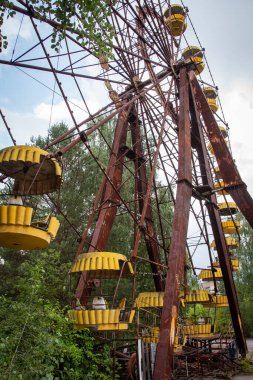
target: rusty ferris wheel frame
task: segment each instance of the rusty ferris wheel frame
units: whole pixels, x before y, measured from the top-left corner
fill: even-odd
[[[67,32],[59,53],[53,52],[50,47],[50,36],[54,27],[61,27],[53,20],[45,19],[40,21],[27,2],[18,0],[12,9],[28,19],[34,30],[36,41],[31,46],[9,60],[0,59],[0,63],[21,69],[48,73],[53,78],[69,112],[73,125],[68,132],[48,144],[47,149],[60,142],[70,140],[56,155],[63,155],[80,142],[85,145],[101,171],[103,179],[95,200],[92,212],[85,227],[76,254],[80,254],[87,243],[90,251],[100,251],[105,249],[120,206],[128,213],[133,226],[132,261],[144,260],[138,254],[141,238],[145,241],[156,290],[165,290],[165,296],[160,328],[160,341],[158,345],[154,374],[154,380],[170,378],[171,374],[175,326],[179,308],[179,294],[184,272],[186,247],[191,261],[194,252],[202,244],[206,245],[212,269],[212,259],[209,246],[210,230],[213,234],[216,245],[238,346],[242,354],[246,353],[246,346],[232,271],[225,239],[222,229],[212,178],[213,161],[206,150],[206,141],[211,141],[215,157],[226,186],[226,190],[235,201],[248,222],[253,228],[253,201],[241,179],[212,112],[191,67],[180,60],[180,45],[182,37],[176,39],[171,36],[163,20],[163,9],[167,2],[147,0],[119,1],[113,6],[110,21],[115,31],[115,37],[111,46],[115,56],[106,63],[109,67],[102,71],[100,63],[89,48],[89,42],[84,48],[76,39],[72,32]],[[111,119],[117,119],[108,167],[104,169],[88,145],[89,136],[98,131]],[[86,99],[80,84],[80,80],[95,81],[106,85],[112,101],[94,113],[90,112]],[[166,231],[170,222],[162,214],[158,190],[157,171],[162,179],[162,187],[167,191],[174,206],[173,224],[170,240]],[[72,81],[80,97],[86,117],[79,120],[73,111],[75,106],[67,96],[65,79]],[[126,199],[120,194],[127,160],[131,162],[133,167],[129,172],[135,188],[133,199]],[[84,303],[94,285],[84,273],[80,278],[76,293]],[[199,237],[187,237],[189,217],[193,217],[199,229]],[[88,231],[96,212],[98,216],[95,230],[88,242]],[[127,133],[131,134],[131,147],[127,146]],[[158,229],[154,222],[154,213],[158,220]],[[91,66],[92,72],[86,73]]]

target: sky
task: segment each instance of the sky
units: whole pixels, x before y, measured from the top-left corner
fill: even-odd
[[[243,179],[248,186],[249,191],[253,196],[253,151],[252,147],[253,133],[253,46],[252,42],[253,30],[252,16],[253,12],[253,0],[243,0],[243,5],[234,0],[184,0],[184,4],[189,8],[189,14],[202,45],[205,49],[206,56],[215,82],[219,89],[219,95],[230,132],[230,138],[233,156]],[[28,143],[31,135],[46,135],[48,130],[52,99],[52,93],[46,86],[53,88],[53,83],[47,74],[42,73],[38,74],[31,72],[40,82],[35,81],[19,70],[8,66],[0,65],[0,106],[18,144]],[[85,90],[85,95],[92,112],[100,108],[104,104],[108,103],[110,99],[105,99],[97,84],[81,79],[78,84]],[[4,59],[12,52],[20,22],[12,19],[5,24],[3,29],[9,39],[9,49],[1,53],[0,59]],[[71,121],[62,99],[56,95],[54,99],[54,105],[52,117],[52,123],[64,120],[71,126]],[[23,47],[30,44],[34,37],[31,25],[24,20],[20,32],[20,36],[16,46],[15,54],[21,51]],[[0,148],[11,145],[11,141],[1,120],[0,121]],[[199,44],[190,27],[186,30],[185,35],[190,44],[195,45]],[[87,116],[84,111],[75,106],[75,115],[81,120]],[[81,107],[81,103],[69,89],[71,100]],[[210,82],[207,69],[202,77]]]

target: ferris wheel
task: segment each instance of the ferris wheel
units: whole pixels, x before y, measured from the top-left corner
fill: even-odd
[[[180,4],[171,4],[167,1],[118,1],[111,5],[109,20],[114,32],[113,40],[107,44],[113,53],[94,54],[88,40],[81,43],[73,31],[68,29],[57,53],[51,46],[51,38],[54,28],[60,28],[56,21],[45,17],[41,19],[28,2],[18,0],[12,7],[21,26],[27,21],[33,30],[34,37],[31,44],[0,58],[0,63],[20,70],[36,80],[43,74],[45,86],[49,77],[54,81],[53,93],[63,101],[72,123],[69,130],[42,149],[36,147],[15,145],[0,150],[0,170],[3,184],[9,177],[14,181],[8,203],[0,206],[0,246],[24,250],[46,248],[55,237],[60,226],[56,215],[39,220],[34,214],[34,210],[24,200],[58,191],[61,186],[64,155],[78,144],[82,144],[96,164],[101,177],[101,184],[95,195],[92,210],[87,218],[79,244],[73,251],[73,264],[71,272],[77,283],[69,316],[77,329],[90,328],[98,335],[111,336],[129,334],[138,342],[137,347],[140,359],[144,343],[152,353],[150,370],[154,379],[172,378],[173,355],[188,341],[215,338],[214,320],[196,314],[192,319],[184,318],[180,314],[185,305],[201,304],[208,308],[230,308],[235,337],[242,356],[246,353],[246,345],[232,272],[240,268],[236,252],[239,242],[240,221],[236,218],[238,207],[253,228],[252,201],[231,156],[228,132],[220,106],[216,87],[210,74],[204,75],[209,68],[203,48],[187,41],[187,29],[191,24],[187,8]],[[88,142],[95,134],[103,135],[106,126],[112,120],[114,125],[110,154],[105,168]],[[110,252],[110,239],[114,226],[121,223],[123,216],[127,222],[129,251]],[[191,270],[200,279],[200,289],[190,290],[187,283],[187,270]],[[138,282],[141,276],[147,277],[147,287],[138,293]],[[146,380],[142,365],[139,361],[139,376]],[[206,258],[206,269],[198,263],[204,254]],[[8,133],[13,137],[4,117]],[[155,354],[150,347],[155,344]],[[61,148],[55,148],[61,142]]]

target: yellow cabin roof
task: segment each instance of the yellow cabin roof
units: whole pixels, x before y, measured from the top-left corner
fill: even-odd
[[[238,247],[239,245],[238,241],[234,238],[228,237],[226,239],[226,244],[228,248],[233,249]],[[215,250],[216,250],[216,244],[214,239],[210,245],[211,248]]]
[[[140,308],[153,308],[151,307],[161,308],[163,307],[164,293],[165,292],[144,292],[139,294],[135,301],[135,307]]]
[[[232,234],[236,233],[237,230],[241,230],[239,229],[241,228],[240,221],[236,220],[225,220],[227,221],[222,221],[222,227],[225,235],[226,234]]]
[[[131,264],[128,260],[126,256],[118,253],[108,252],[90,252],[81,254],[77,257],[71,269],[71,273],[76,272],[88,271],[90,277],[95,278],[118,278],[122,270],[122,276],[133,274],[133,269]]]
[[[238,270],[240,265],[239,260],[234,258],[232,260],[231,258],[232,270],[234,271]],[[213,266],[218,268],[219,266],[220,268],[220,264],[219,261],[215,261],[214,263],[213,261]]]
[[[0,152],[0,172],[4,174],[5,176],[13,178],[15,181],[13,191],[16,194],[28,194],[35,195],[53,192],[59,188],[61,184],[61,169],[60,165],[56,159],[50,157],[48,152],[33,146],[13,146],[2,149]]]
[[[191,45],[193,46],[191,46],[188,47],[183,50],[182,55],[184,59],[188,59],[192,57],[193,56],[203,58],[203,53],[200,47]]]
[[[212,302],[208,303],[203,306],[207,307],[220,308],[227,307],[229,306],[227,296],[225,295],[213,295],[212,298]]]
[[[172,15],[178,14],[185,15],[185,11],[183,7],[179,4],[171,4],[169,8],[167,8],[164,12],[164,17],[168,18],[171,14]]]
[[[219,203],[218,206],[220,213],[223,216],[229,216],[231,214],[236,214],[238,212],[238,208],[236,204],[237,203],[231,202],[222,202],[224,203]]]
[[[170,34],[174,36],[175,37],[177,37],[183,34],[185,31],[187,27],[187,23],[185,21],[185,15],[179,14],[172,14],[172,15],[166,18],[165,22],[167,26],[169,29]]]
[[[199,303],[203,304],[207,302],[210,302],[211,298],[211,294],[208,291],[204,290],[195,290],[197,291],[192,291],[187,294],[184,300],[186,304],[187,303]]]
[[[19,250],[29,250],[46,248],[55,237],[58,231],[60,224],[56,217],[50,217],[47,225],[44,229],[40,227],[39,223],[32,223],[32,217],[33,209],[29,207],[10,205],[0,206],[0,246],[4,247],[13,248]]]
[[[209,281],[213,279],[213,274],[211,270],[212,269],[204,269],[206,270],[201,270],[198,277],[203,281]],[[222,273],[220,268],[215,268],[214,276],[216,280],[223,279]]]
[[[195,75],[198,75],[204,70],[205,66],[204,62],[203,61],[203,53],[201,49],[199,47],[195,46],[190,46],[183,50],[182,55],[182,56],[186,63],[190,64],[192,63],[193,68]]]
[[[225,184],[224,181],[220,180],[214,183],[214,189],[219,191],[216,192],[220,195],[228,195],[228,193],[225,189],[224,191]]]
[[[215,89],[212,87],[208,86],[204,86],[203,89],[203,91],[206,97],[209,98],[215,99],[217,97],[217,93]]]

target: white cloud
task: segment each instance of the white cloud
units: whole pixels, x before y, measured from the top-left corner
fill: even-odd
[[[63,100],[53,105],[53,109],[50,103],[43,102],[34,107],[34,117],[42,120],[49,121],[51,112],[52,110],[52,117],[51,122],[52,124],[58,122],[62,121],[66,122],[70,126],[74,125],[68,109],[64,101]],[[78,123],[82,121],[88,117],[88,113],[83,102],[83,101],[77,99],[71,98],[73,99],[69,99],[69,104],[75,118]],[[98,103],[100,102],[94,98],[91,98],[86,101],[89,109],[91,113],[95,112],[102,106]]]
[[[24,113],[11,111],[6,108],[2,108],[3,113],[15,139],[18,145],[24,144],[29,142],[32,135],[36,136],[41,135],[47,135],[48,123],[44,122],[35,117],[33,113]],[[12,145],[12,142],[2,122],[0,122],[0,138],[1,136],[0,148],[7,146]]]

